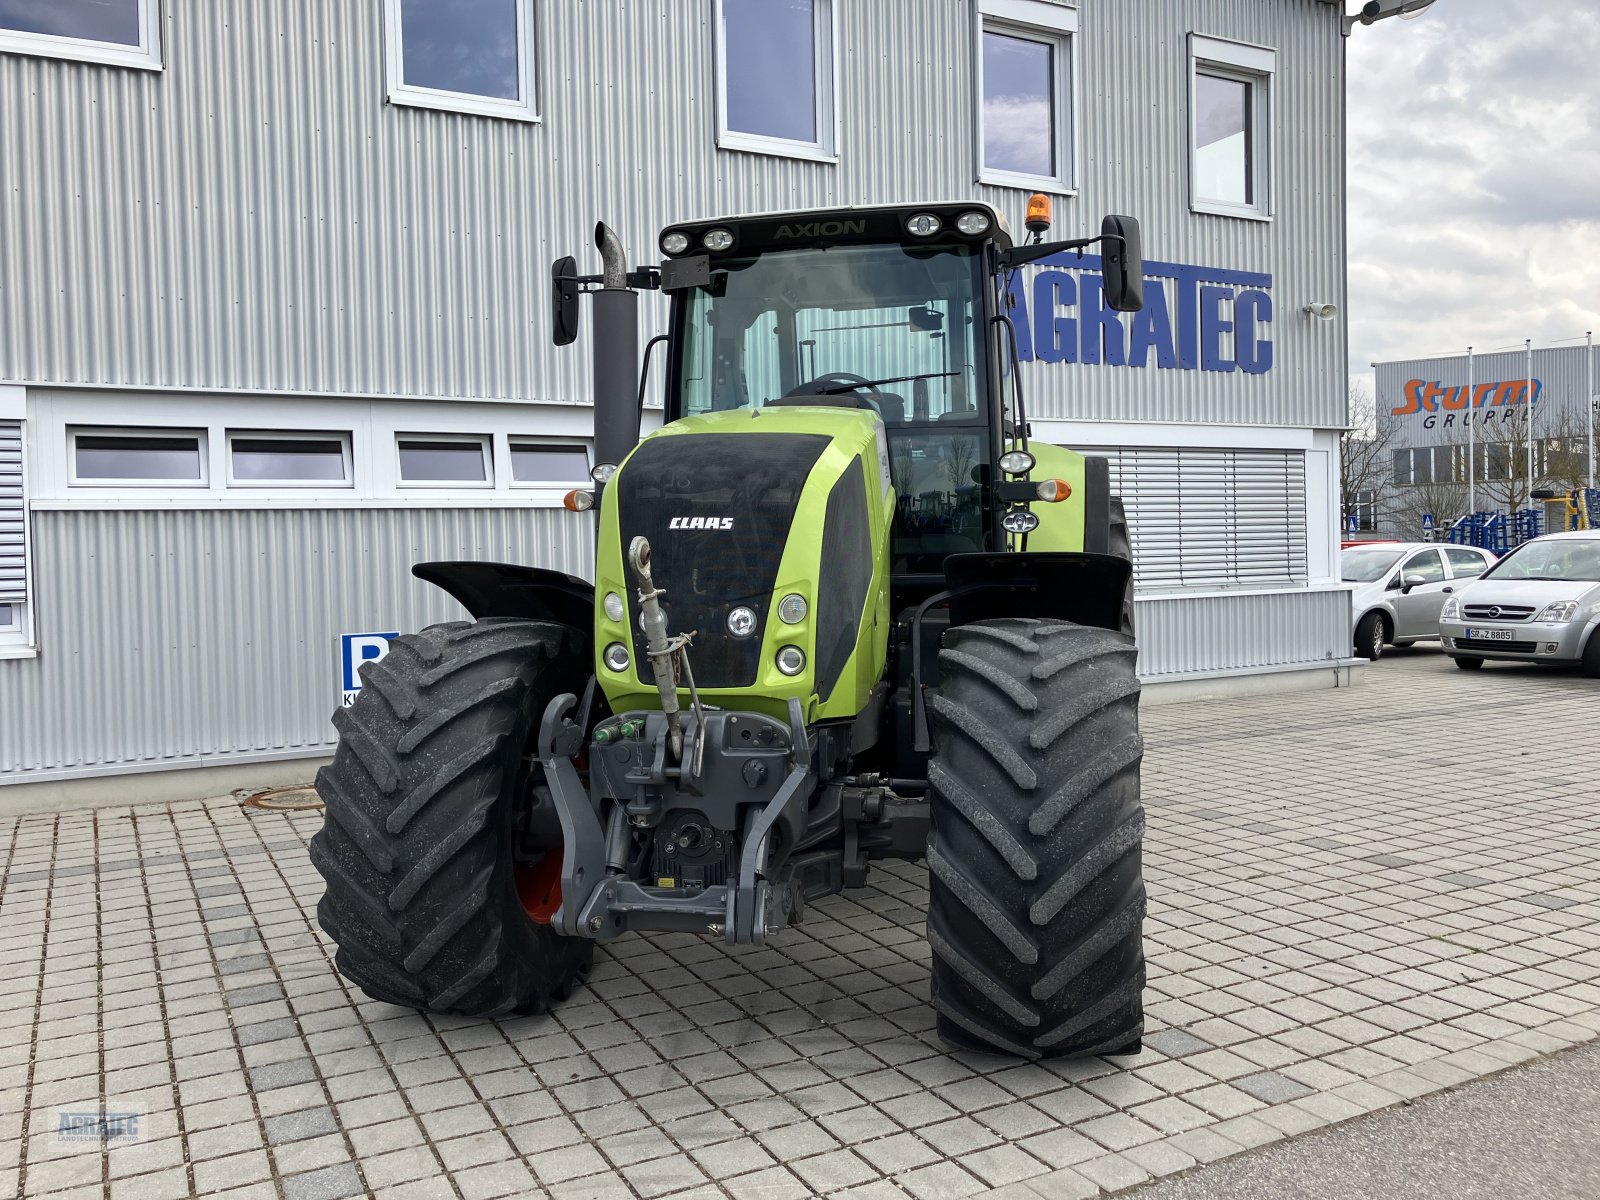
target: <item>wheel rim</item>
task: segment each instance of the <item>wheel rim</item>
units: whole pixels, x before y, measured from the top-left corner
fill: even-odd
[[[1384,644],[1384,627],[1381,621],[1374,623],[1371,645],[1371,658],[1378,659],[1381,655]]]
[[[548,926],[562,903],[560,882],[564,856],[557,847],[547,851],[537,864],[517,864],[514,869],[514,877],[518,896],[524,910],[533,922]]]

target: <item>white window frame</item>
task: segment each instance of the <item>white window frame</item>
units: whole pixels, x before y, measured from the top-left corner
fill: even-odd
[[[137,47],[119,43],[26,32],[0,27],[0,52],[6,52],[162,72],[161,17],[162,0],[138,0],[141,39]]]
[[[980,0],[976,10],[976,34],[973,40],[975,90],[977,181],[983,184],[1073,196],[1077,194],[1079,176],[1077,123],[1079,70],[1076,55],[1079,10],[1041,0]],[[1056,174],[1045,176],[987,167],[985,156],[983,34],[991,33],[1050,45],[1053,51],[1053,96],[1055,136],[1054,155]]]
[[[225,486],[231,488],[276,490],[281,488],[316,489],[348,489],[354,487],[354,469],[350,432],[338,430],[259,429],[230,427],[226,430],[224,453]],[[234,442],[240,438],[270,441],[323,440],[338,440],[341,448],[342,480],[305,480],[239,479],[234,476]]]
[[[1188,144],[1190,205],[1193,212],[1269,222],[1273,215],[1273,171],[1275,51],[1267,47],[1221,39],[1199,34],[1189,35],[1189,121]],[[1199,197],[1197,176],[1198,138],[1197,78],[1202,75],[1251,84],[1251,192],[1255,199],[1246,205]]]
[[[74,425],[67,428],[67,482],[70,487],[90,489],[208,489],[210,485],[208,430],[202,427],[152,426],[110,426]],[[198,479],[147,478],[141,479],[80,478],[77,473],[77,441],[80,436],[197,438],[200,474]]]
[[[421,432],[417,431],[397,431],[392,440],[396,487],[403,490],[419,489],[448,490],[468,489],[493,490],[495,486],[495,467],[492,435],[486,434]],[[421,441],[475,445],[479,447],[485,471],[485,480],[410,480],[404,477],[400,443],[405,441]]]
[[[0,626],[0,659],[34,658],[37,654],[33,622],[33,589],[35,580],[30,500],[30,467],[29,424],[25,408],[25,392],[19,387],[0,385],[0,420],[18,422],[21,438],[21,460],[24,584],[22,601],[0,601],[0,606],[11,606],[12,620]]]
[[[559,488],[569,490],[575,487],[584,487],[584,481],[566,480],[519,480],[516,476],[514,461],[515,451],[520,447],[544,447],[577,449],[583,453],[587,470],[593,470],[593,448],[587,441],[556,436],[546,437],[533,434],[514,434],[507,437],[506,482],[509,487],[515,489],[544,489]]]
[[[797,158],[827,163],[838,163],[837,150],[840,140],[837,88],[839,78],[837,13],[839,0],[814,0],[813,23],[815,125],[818,135],[817,141],[805,142],[729,129],[727,114],[726,58],[727,46],[724,18],[724,0],[713,0],[714,66],[718,148],[723,149]]]
[[[404,40],[402,24],[401,0],[384,0],[383,17],[388,102],[394,104],[536,123],[540,121],[537,97],[538,73],[535,66],[540,41],[534,0],[514,0],[517,18],[518,62],[518,88],[520,99],[512,100],[424,87],[406,83],[404,71]]]

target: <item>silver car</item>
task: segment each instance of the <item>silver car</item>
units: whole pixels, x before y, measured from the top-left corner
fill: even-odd
[[[1440,615],[1439,632],[1444,647],[1461,669],[1480,669],[1486,659],[1580,664],[1588,677],[1600,677],[1600,531],[1551,534],[1528,542],[1509,552],[1478,580],[1447,599]]]
[[[1389,542],[1347,547],[1341,554],[1342,580],[1353,584],[1353,641],[1355,654],[1375,661],[1380,658],[1386,645],[1408,646],[1419,640],[1439,637],[1439,615],[1448,597],[1490,567],[1496,559],[1489,552],[1468,546]]]

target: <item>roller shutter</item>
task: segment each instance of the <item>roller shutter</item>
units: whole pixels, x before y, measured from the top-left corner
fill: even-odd
[[[26,574],[25,513],[22,472],[22,431],[20,421],[0,421],[0,602],[20,603],[26,599],[27,580]]]
[[[1140,588],[1264,586],[1304,583],[1308,572],[1304,454],[1298,451],[1159,448],[1091,448],[1084,452],[1106,457],[1110,464],[1112,491],[1124,498],[1133,542],[1136,580]]]

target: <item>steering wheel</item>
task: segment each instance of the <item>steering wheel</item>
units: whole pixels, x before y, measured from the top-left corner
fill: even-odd
[[[850,372],[838,371],[824,374],[797,386],[785,393],[785,399],[817,395],[824,403],[832,397],[824,392],[831,389],[840,384],[854,385],[853,389],[872,410],[882,415],[876,389],[867,378]]]

